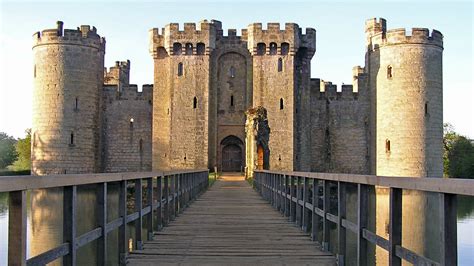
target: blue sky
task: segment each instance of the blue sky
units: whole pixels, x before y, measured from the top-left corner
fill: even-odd
[[[366,18],[381,17],[387,19],[388,28],[401,28],[424,27],[440,30],[444,36],[444,121],[453,124],[457,132],[474,139],[473,31],[473,3],[469,1],[460,2],[412,1],[393,2],[371,1],[367,2],[341,1],[324,2],[314,1],[184,1],[137,2],[125,1],[38,2],[10,1],[0,0],[0,131],[19,137],[23,135],[23,130],[31,126],[32,64],[32,54],[31,49],[33,33],[48,28],[54,28],[56,20],[63,20],[65,28],[75,28],[82,24],[95,25],[100,35],[105,36],[107,43],[105,62],[107,67],[112,66],[116,60],[131,60],[131,82],[139,85],[153,83],[153,68],[152,59],[148,52],[148,30],[154,27],[162,27],[169,22],[197,22],[203,19],[216,19],[222,21],[224,30],[231,28],[241,29],[254,22],[262,22],[264,26],[268,22],[297,22],[302,28],[309,27],[315,28],[317,32],[317,50],[312,62],[312,77],[320,78],[338,84],[351,82],[351,70],[354,65],[364,65],[365,43],[364,25]]]

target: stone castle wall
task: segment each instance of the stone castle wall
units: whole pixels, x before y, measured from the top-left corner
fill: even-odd
[[[96,29],[89,26],[82,26],[76,30],[63,29],[63,23],[58,21],[58,28],[46,30],[34,34],[33,54],[34,58],[34,85],[32,129],[32,173],[36,175],[72,173],[91,173],[99,171],[100,161],[99,151],[100,141],[100,133],[98,129],[100,124],[100,93],[103,82],[103,71],[105,47],[105,40],[96,33]]]
[[[367,75],[361,72],[364,70],[357,67],[354,68],[354,85],[342,85],[341,91],[337,91],[336,86],[331,83],[316,79],[312,79],[312,87],[311,102],[312,100],[311,117],[312,134],[311,143],[311,171],[318,172],[329,172],[363,174],[369,174],[369,154],[368,144],[370,108],[370,103],[369,92],[367,86]]]
[[[153,94],[151,85],[144,85],[140,93],[136,85],[127,85],[123,84],[121,92],[118,85],[108,85],[104,86],[102,95],[103,105],[102,135],[103,139],[102,146],[102,152],[103,172],[128,172],[151,171],[152,153],[151,145],[152,119],[152,105]]]
[[[210,53],[214,45],[216,30],[216,25],[203,20],[197,29],[195,24],[190,23],[184,24],[184,30],[180,31],[178,24],[168,24],[163,30],[154,29],[150,31],[150,50],[154,59],[154,84],[156,92],[154,96],[155,105],[153,123],[153,169],[177,169],[208,168],[208,120],[210,72]]]
[[[370,20],[366,23],[366,29],[368,41],[367,62],[370,80],[369,84],[374,93],[375,119],[375,161],[376,174],[385,176],[442,177],[442,138],[443,134],[442,101],[442,56],[443,46],[441,33],[435,30],[430,34],[428,29],[413,28],[411,35],[407,35],[405,29],[395,29],[387,31],[385,19],[380,21]]]
[[[269,135],[264,145],[268,169],[408,176],[442,176],[442,35],[437,31],[415,28],[409,36],[401,29],[387,31],[385,20],[370,19],[366,24],[367,47],[366,66],[353,68],[353,85],[343,85],[339,93],[332,83],[310,78],[312,58],[315,52],[315,29],[307,28],[304,34],[297,24],[287,23],[282,29],[278,23],[268,23],[265,30],[260,23],[251,24],[238,36],[236,30],[230,29],[225,37],[219,21],[203,21],[198,24],[185,23],[183,29],[174,23],[150,31],[150,51],[154,60],[154,86],[147,85],[138,93],[136,85],[129,85],[130,61],[118,62],[108,70],[103,68],[105,40],[97,35],[95,28],[82,26],[76,30],[62,30],[62,22],[54,29],[35,34],[34,48],[35,66],[35,94],[33,126],[33,172],[37,174],[62,173],[140,171],[155,169],[221,168],[226,163],[224,147],[237,144],[241,150],[241,166],[245,167],[247,149],[245,128],[246,110],[264,107]],[[249,150],[255,155],[256,146]]]

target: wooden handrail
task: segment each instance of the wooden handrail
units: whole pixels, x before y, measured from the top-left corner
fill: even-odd
[[[441,178],[429,177],[425,178],[403,177],[390,177],[370,175],[343,174],[327,173],[305,172],[274,171],[264,170],[255,170],[256,173],[281,174],[291,176],[305,177],[314,179],[350,183],[368,185],[387,187],[428,192],[442,193],[446,193],[459,195],[474,196],[474,179],[449,178]]]
[[[320,173],[255,170],[254,175],[254,188],[279,211],[306,232],[311,233],[311,240],[316,241],[320,230],[318,226],[320,219],[323,223],[321,246],[323,250],[329,250],[329,222],[337,225],[337,250],[334,251],[337,255],[339,265],[344,265],[346,253],[346,231],[349,230],[357,235],[357,258],[349,258],[357,263],[357,265],[367,265],[367,245],[371,243],[388,251],[389,265],[401,265],[402,259],[414,264],[433,265],[457,265],[457,195],[474,196],[474,180],[462,179],[391,177],[382,177],[371,175],[332,174]],[[439,230],[441,237],[441,244],[440,249],[441,261],[436,262],[417,254],[402,245],[402,196],[403,190],[412,190],[435,193],[439,194],[440,209],[439,213],[441,221]],[[374,188],[380,186],[389,188],[389,240],[369,230],[368,225],[369,213],[368,196],[370,187]],[[355,223],[346,219],[345,189],[348,184],[357,185],[357,219]],[[337,187],[337,215],[331,214],[329,210],[330,193],[329,182]],[[322,197],[323,207],[319,208],[317,201],[319,197]],[[314,197],[319,195],[322,189],[322,196]]]
[[[147,176],[167,176],[175,174],[179,174],[199,172],[208,172],[208,169],[198,169],[194,170],[166,171],[140,172],[110,173],[78,174],[47,175],[43,176],[22,175],[18,176],[0,176],[0,192],[4,192],[24,190],[47,188],[60,187],[75,185],[81,185],[94,184],[104,182],[112,182],[138,179]]]
[[[0,176],[0,192],[9,192],[9,198],[8,265],[43,265],[63,257],[63,265],[76,265],[76,250],[90,242],[97,240],[98,250],[97,258],[99,264],[104,264],[107,260],[107,234],[115,229],[119,230],[118,250],[120,264],[125,265],[128,251],[128,241],[126,227],[128,223],[135,222],[135,249],[141,249],[143,240],[141,232],[143,220],[147,219],[147,232],[159,231],[164,226],[203,192],[209,187],[208,170],[201,169],[199,170],[161,171],[153,172],[98,174],[80,174],[37,176]],[[54,187],[63,187],[64,191],[63,202],[63,242],[56,247],[34,257],[27,259],[26,250],[27,237],[26,230],[26,191],[32,189],[41,189]],[[81,235],[76,235],[77,213],[77,186],[97,184],[98,227],[91,230]],[[120,182],[118,212],[120,217],[107,223],[107,185],[112,182]],[[129,181],[134,181],[135,185],[134,197],[136,202],[134,212],[127,215],[127,185]],[[148,205],[142,206],[143,192],[143,184],[147,184],[146,191]],[[152,232],[148,236],[149,241],[153,236]],[[154,189],[158,192],[155,200]]]

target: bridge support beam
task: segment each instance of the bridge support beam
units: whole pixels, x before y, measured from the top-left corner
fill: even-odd
[[[9,192],[9,213],[8,242],[8,265],[26,265],[26,248],[27,224],[26,191],[15,191]]]
[[[396,254],[396,247],[401,246],[402,236],[402,190],[397,188],[390,188],[389,216],[389,266],[401,266],[401,260]]]

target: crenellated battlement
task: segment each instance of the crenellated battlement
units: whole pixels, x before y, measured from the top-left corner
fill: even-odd
[[[111,103],[114,101],[119,100],[123,101],[124,100],[129,100],[142,101],[146,102],[151,103],[153,96],[153,84],[146,84],[142,85],[142,89],[140,92],[136,84],[131,84],[122,88],[122,92],[118,90],[118,85],[113,84],[111,85],[104,85],[102,92],[104,98],[106,102]]]
[[[367,46],[369,50],[377,49],[382,46],[388,45],[409,44],[422,44],[438,46],[438,47],[443,48],[443,35],[439,31],[433,29],[430,33],[430,30],[426,28],[411,28],[411,34],[404,28],[400,28],[387,30],[386,26],[386,22],[383,18],[378,21],[375,19],[371,19],[366,22]]]
[[[97,29],[88,25],[82,25],[75,30],[71,29],[63,29],[63,22],[58,20],[56,29],[47,29],[40,32],[36,32],[33,36],[33,48],[37,46],[48,44],[71,44],[91,47],[96,48],[102,51],[105,51],[105,46],[106,42],[104,38],[97,34]]]
[[[195,23],[184,23],[184,27],[181,31],[179,23],[171,23],[160,29],[156,28],[149,30],[149,51],[154,56],[158,56],[158,50],[164,48],[168,55],[181,55],[188,54],[185,47],[191,47],[192,51],[192,55],[209,55],[211,50],[215,48],[215,42],[218,37],[223,35],[222,32],[222,25],[220,21],[214,20],[209,21],[203,20],[196,25]],[[204,47],[204,53],[201,52],[199,46]]]
[[[299,48],[307,48],[307,56],[311,57],[314,55],[316,44],[316,31],[312,28],[306,28],[305,34],[303,34],[302,29],[295,23],[286,23],[284,29],[281,29],[280,23],[267,23],[267,29],[263,29],[262,23],[251,23],[247,29],[247,34],[248,48],[252,55],[262,55],[261,49],[265,49],[264,54],[266,55],[275,54],[271,52],[271,47],[276,44],[278,50],[277,54],[282,54],[282,47],[284,44],[289,45],[288,55],[295,55]]]
[[[359,83],[360,82],[356,81],[352,84],[344,84],[340,85],[341,90],[338,90],[338,85],[331,82],[316,78],[313,78],[310,83],[311,89],[315,94],[317,100],[325,100],[323,101],[330,100],[358,100],[360,95],[366,91],[359,92]],[[367,75],[361,71],[357,77],[364,77]]]

